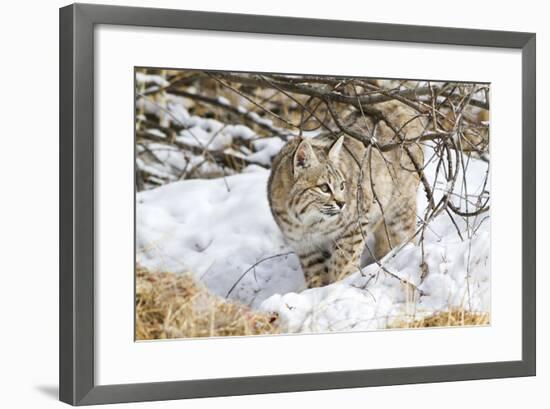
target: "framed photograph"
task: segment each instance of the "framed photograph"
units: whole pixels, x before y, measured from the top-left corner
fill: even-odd
[[[60,9],[60,400],[77,405],[359,387],[535,375],[535,33],[524,33],[77,4]]]

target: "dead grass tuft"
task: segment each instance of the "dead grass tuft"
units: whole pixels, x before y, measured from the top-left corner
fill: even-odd
[[[490,324],[490,313],[474,312],[463,309],[453,309],[448,311],[440,312],[422,318],[410,320],[399,320],[395,321],[388,326],[388,328],[414,328],[437,327],[462,326],[478,326]]]
[[[194,337],[239,336],[249,335],[274,334],[279,333],[277,318],[274,314],[254,312],[244,305],[224,300],[212,294],[203,286],[195,281],[191,275],[178,275],[166,272],[150,272],[142,268],[138,268],[136,274],[136,324],[135,331],[137,340],[166,339]]]

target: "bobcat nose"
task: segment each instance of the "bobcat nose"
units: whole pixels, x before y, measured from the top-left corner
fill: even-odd
[[[343,209],[343,208],[345,205],[345,201],[343,201],[335,200],[336,205],[340,208],[338,209]]]

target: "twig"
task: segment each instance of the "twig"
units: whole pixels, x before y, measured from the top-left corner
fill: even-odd
[[[264,258],[256,262],[243,273],[241,275],[238,279],[232,286],[227,293],[225,298],[228,298],[229,296],[246,275],[249,272],[253,270],[257,266],[263,262],[267,261],[268,260],[289,255],[294,254],[294,250],[289,252],[275,255]]]

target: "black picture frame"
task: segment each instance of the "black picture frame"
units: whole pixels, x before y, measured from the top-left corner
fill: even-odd
[[[235,14],[83,4],[75,4],[60,8],[60,300],[60,400],[73,405],[81,405],[299,391],[404,384],[526,376],[535,375],[536,359],[535,255],[536,241],[536,177],[535,154],[536,140],[535,33],[463,29]],[[139,26],[341,38],[519,49],[522,54],[522,323],[522,360],[515,361],[368,370],[286,375],[112,385],[95,385],[94,377],[94,26],[98,24]]]

